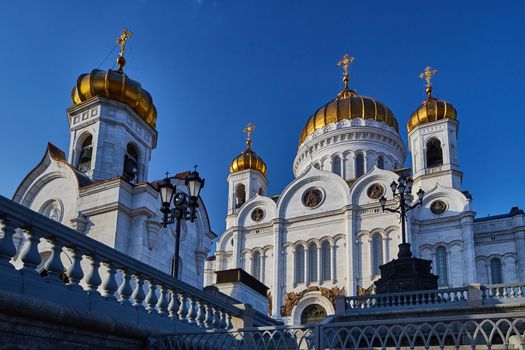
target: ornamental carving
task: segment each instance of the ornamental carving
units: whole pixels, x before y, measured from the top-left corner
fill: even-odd
[[[302,201],[305,206],[310,208],[314,208],[318,206],[321,202],[323,198],[323,194],[322,193],[319,189],[315,188],[310,188],[303,194]]]
[[[332,304],[335,309],[335,300],[337,296],[341,295],[345,295],[345,288],[334,287],[330,289],[325,288],[316,286],[312,286],[298,293],[292,291],[285,294],[285,298],[284,303],[281,307],[281,316],[291,316],[292,310],[300,301],[304,297],[306,293],[314,291],[320,291],[322,296],[328,299]]]
[[[447,209],[447,205],[444,201],[440,200],[435,200],[430,206],[430,208],[431,212],[437,215],[443,214],[446,210]]]
[[[260,208],[256,208],[252,211],[251,215],[251,219],[256,222],[260,221],[263,219],[264,215],[265,214],[263,209]]]
[[[370,199],[378,199],[384,195],[384,189],[382,185],[375,183],[377,184],[373,184],[370,186],[369,187],[367,191],[367,194]]]

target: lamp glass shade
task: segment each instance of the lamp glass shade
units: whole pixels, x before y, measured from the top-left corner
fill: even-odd
[[[169,207],[172,200],[175,189],[171,182],[167,177],[159,186],[159,188],[161,199],[162,205],[165,207]]]
[[[393,193],[395,194],[397,187],[398,184],[394,181],[390,184],[390,187]]]
[[[201,190],[204,186],[204,179],[201,179],[198,173],[199,172],[193,171],[186,178],[185,183],[188,189],[188,193],[191,198],[198,198],[199,195]]]
[[[420,201],[421,199],[422,201],[425,192],[420,188],[417,193],[417,195]]]

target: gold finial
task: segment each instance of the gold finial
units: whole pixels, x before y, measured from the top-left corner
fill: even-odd
[[[131,33],[126,27],[122,31],[121,35],[116,39],[116,43],[120,45],[120,49],[119,56],[117,59],[117,63],[119,66],[118,72],[123,74],[123,68],[126,62],[124,58],[125,47],[127,43],[127,42],[132,35],[132,31]]]
[[[243,130],[243,132],[247,134],[246,144],[248,149],[250,149],[252,144],[251,137],[252,132],[254,131],[256,127],[254,124],[250,123],[248,123],[248,125]]]
[[[342,66],[343,68],[343,81],[345,85],[345,89],[349,88],[348,87],[349,77],[349,64],[353,62],[355,59],[355,57],[349,57],[349,55],[345,53],[342,60],[337,63],[338,66]]]
[[[426,92],[428,97],[426,98],[430,99],[432,96],[431,97],[432,89],[431,80],[434,75],[438,72],[437,70],[433,69],[429,66],[427,66],[424,72],[419,75],[419,77],[426,80]]]

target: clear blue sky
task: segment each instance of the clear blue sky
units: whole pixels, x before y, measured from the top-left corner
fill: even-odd
[[[336,64],[343,53],[348,52],[357,58],[352,66],[350,86],[362,94],[376,98],[391,108],[399,121],[402,138],[406,140],[406,121],[424,97],[424,86],[418,75],[427,64],[440,70],[434,81],[434,95],[451,101],[458,111],[460,123],[459,143],[460,165],[464,173],[463,188],[474,195],[474,209],[481,215],[507,213],[512,206],[525,207],[525,110],[523,103],[525,58],[524,1],[309,1],[227,0],[129,1],[7,1],[0,4],[0,119],[0,194],[10,197],[23,177],[40,161],[48,141],[67,151],[69,135],[65,109],[71,105],[70,93],[78,75],[98,67],[105,69],[113,67],[117,49],[104,61],[114,46],[114,39],[125,25],[134,33],[127,52],[126,74],[140,82],[152,95],[158,110],[159,141],[150,164],[150,180],[161,178],[167,169],[173,172],[187,170],[196,162],[207,182],[203,192],[214,230],[219,234],[223,231],[227,200],[227,178],[229,162],[244,148],[243,128],[249,120],[258,126],[254,136],[254,148],[268,163],[269,194],[278,194],[292,178],[292,165],[300,132],[308,117],[321,105],[333,98],[341,88],[340,71]]]

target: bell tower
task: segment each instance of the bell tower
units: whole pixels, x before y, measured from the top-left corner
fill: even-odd
[[[249,123],[243,131],[247,134],[246,144],[246,148],[240,155],[233,159],[230,168],[230,173],[227,180],[229,185],[228,206],[228,216],[235,214],[238,209],[247,201],[256,195],[266,195],[266,191],[268,184],[266,177],[266,165],[262,158],[257,155],[252,149],[252,134],[255,129],[255,125]],[[229,226],[229,221],[227,218],[227,229]]]
[[[427,81],[426,88],[427,97],[410,118],[407,126],[408,132],[408,143],[412,158],[413,177],[415,181],[414,185],[429,189],[437,183],[443,186],[461,190],[462,173],[459,168],[457,145],[459,124],[457,118],[457,112],[451,103],[432,97],[432,90],[431,79],[438,71],[426,66],[425,71],[419,76]]]
[[[106,71],[95,69],[89,73],[80,75],[75,86],[72,91],[72,98],[73,106],[68,109],[68,119],[71,134],[68,161],[80,171],[84,173],[93,180],[102,180],[120,176],[126,181],[133,183],[146,181],[151,152],[156,146],[157,139],[156,122],[157,113],[150,94],[141,87],[140,83],[129,78],[123,71],[126,61],[124,57],[125,47],[132,33],[125,28],[115,42],[120,45],[120,52],[117,59],[118,71],[110,70]]]

